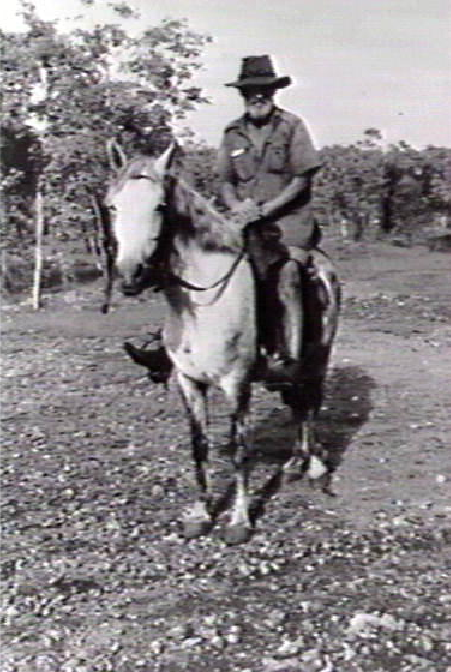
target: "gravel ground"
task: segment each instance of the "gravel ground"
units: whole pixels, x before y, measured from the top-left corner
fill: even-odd
[[[334,499],[312,489],[302,480],[280,488],[273,476],[294,434],[287,411],[276,396],[255,385],[252,413],[256,451],[252,480],[255,533],[247,545],[228,548],[221,539],[226,511],[208,537],[186,542],[180,537],[179,514],[191,500],[191,465],[185,419],[173,384],[166,391],[152,385],[122,353],[122,340],[144,341],[161,320],[161,299],[155,295],[127,301],[118,296],[110,316],[99,315],[100,285],[90,285],[47,297],[44,310],[33,314],[28,301],[4,302],[3,313],[2,606],[2,672],[171,672],[204,670],[226,672],[451,672],[450,584],[449,580],[451,459],[449,454],[451,378],[450,256],[418,248],[401,249],[382,244],[335,247],[345,291],[343,316],[319,426],[320,436],[335,460]],[[220,396],[214,395],[212,431],[216,446],[211,456],[216,496],[225,503],[230,490],[231,471],[225,443],[227,424]]]

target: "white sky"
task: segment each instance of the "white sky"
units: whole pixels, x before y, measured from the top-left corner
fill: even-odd
[[[382,130],[388,143],[403,139],[420,148],[428,144],[451,146],[451,0],[280,0],[265,4],[258,0],[130,0],[130,4],[142,11],[140,23],[128,20],[123,23],[131,31],[155,24],[165,17],[180,18],[186,17],[194,30],[208,33],[215,39],[204,54],[204,68],[195,81],[212,100],[213,105],[201,107],[189,117],[188,124],[211,144],[217,145],[225,124],[242,112],[240,98],[234,90],[223,85],[237,78],[242,56],[267,53],[274,55],[279,74],[292,76],[295,84],[279,94],[278,103],[305,118],[318,145],[355,142],[367,127],[374,126]],[[113,19],[105,0],[98,0],[96,8],[83,8],[77,0],[34,0],[40,15],[45,20],[85,14],[91,24]],[[17,0],[4,0],[0,19],[1,27],[6,30],[19,29]],[[72,20],[61,24],[66,28],[81,24]]]

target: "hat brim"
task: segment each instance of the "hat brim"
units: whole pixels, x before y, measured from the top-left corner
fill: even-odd
[[[266,86],[276,88],[274,89],[285,88],[291,84],[291,77],[287,76],[282,77],[254,77],[246,78],[230,83],[226,83],[225,86],[230,87],[234,87],[240,89],[246,88],[254,86]]]

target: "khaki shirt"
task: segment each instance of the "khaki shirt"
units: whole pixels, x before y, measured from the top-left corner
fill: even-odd
[[[279,108],[275,108],[272,120],[272,127],[260,153],[254,145],[247,130],[246,120],[244,116],[234,121],[226,127],[219,153],[218,169],[221,180],[232,184],[235,188],[237,199],[253,198],[258,205],[278,196],[294,177],[316,172],[320,166],[319,158],[303,120],[295,115]],[[281,229],[283,242],[287,245],[307,245],[313,231],[313,221],[310,209],[310,190],[306,189],[301,195],[282,209],[270,221]]]

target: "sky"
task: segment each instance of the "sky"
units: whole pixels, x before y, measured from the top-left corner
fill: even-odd
[[[451,1],[447,0],[279,0],[265,3],[255,0],[130,0],[129,4],[141,12],[141,21],[123,20],[130,33],[159,22],[164,18],[187,18],[192,29],[212,35],[213,43],[207,46],[203,59],[204,67],[194,81],[211,100],[211,105],[200,107],[187,118],[187,124],[211,145],[217,146],[225,125],[243,112],[241,99],[235,90],[223,85],[237,79],[243,55],[272,54],[279,75],[291,75],[294,84],[278,94],[277,104],[301,116],[309,126],[317,146],[352,143],[361,138],[364,130],[369,127],[380,128],[387,143],[405,140],[419,149],[429,144],[451,147]],[[79,0],[34,0],[39,14],[43,19],[60,19],[63,29],[111,21],[112,15],[105,0],[98,0],[93,8],[81,7]],[[16,0],[3,0],[0,26],[5,30],[20,30],[20,24],[16,14],[19,4]],[[72,19],[81,12],[87,17],[83,22]]]

